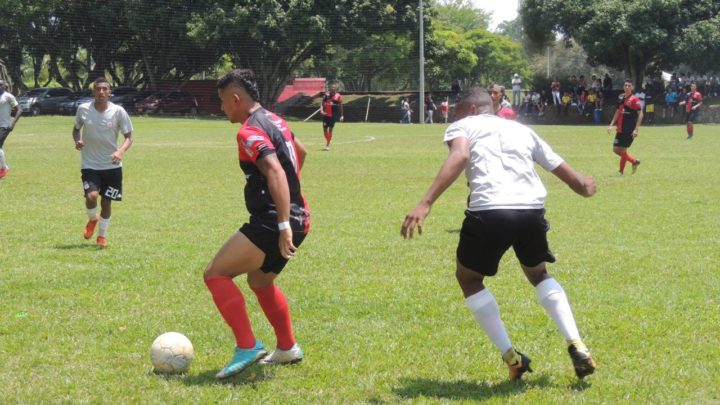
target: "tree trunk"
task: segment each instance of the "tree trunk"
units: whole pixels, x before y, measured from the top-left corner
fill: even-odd
[[[51,79],[54,77],[56,81],[64,87],[70,87],[67,81],[63,78],[58,66],[57,59],[55,55],[51,55],[49,65],[49,78]]]

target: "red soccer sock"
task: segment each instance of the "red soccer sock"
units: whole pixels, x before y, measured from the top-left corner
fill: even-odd
[[[626,165],[627,160],[626,157],[626,153],[622,153],[624,154],[620,155],[620,163],[619,172],[622,173],[623,173]]]
[[[694,131],[693,124],[691,123],[687,123],[686,128],[687,126],[687,132],[688,136],[692,136]]]
[[[251,326],[244,298],[240,290],[230,277],[218,276],[205,277],[205,282],[213,297],[213,299],[219,311],[235,335],[237,348],[253,348],[256,342]]]
[[[288,303],[286,297],[278,287],[273,284],[269,286],[260,288],[251,288],[257,297],[259,303],[275,332],[277,339],[277,347],[281,350],[289,350],[295,343]]]
[[[327,132],[326,130],[324,135],[326,140],[326,144],[329,145],[331,141],[332,137],[332,132],[331,132],[328,130]]]
[[[631,163],[631,164],[635,164],[637,161],[637,159],[629,154],[628,152],[624,152],[623,156],[625,160]]]

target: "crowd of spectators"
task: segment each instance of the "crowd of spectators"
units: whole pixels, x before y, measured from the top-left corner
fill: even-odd
[[[567,116],[572,113],[592,119],[597,124],[601,123],[603,106],[607,103],[614,103],[617,96],[621,91],[613,88],[613,80],[607,72],[602,78],[593,74],[588,80],[584,75],[572,76],[563,85],[557,77],[552,80],[548,89],[522,91],[518,99],[514,90],[512,104],[519,116],[542,116],[551,110],[556,116]],[[662,109],[662,119],[673,119],[682,117],[678,112],[678,103],[685,98],[691,82],[695,82],[701,94],[707,99],[717,97],[720,92],[720,85],[716,74],[694,75],[682,73],[678,74],[673,73],[669,77],[655,76],[647,77],[645,83],[636,90],[636,94],[640,99],[646,114],[646,120],[651,123],[655,118],[655,108]]]

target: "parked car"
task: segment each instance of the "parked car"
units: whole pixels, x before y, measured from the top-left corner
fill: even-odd
[[[62,102],[74,92],[68,88],[52,88],[44,87],[40,88],[31,89],[20,95],[17,100],[23,112],[31,112],[32,115],[60,113],[59,107]]]
[[[90,90],[83,90],[85,91],[76,92],[71,95],[65,99],[65,101],[61,102],[59,106],[59,112],[62,114],[67,114],[74,115],[77,111],[78,106],[81,104],[94,101],[94,98]]]
[[[157,114],[172,113],[185,113],[196,114],[198,111],[198,105],[197,100],[193,96],[186,92],[176,91],[170,91],[172,92],[154,94],[136,103],[135,110],[139,113]]]
[[[116,104],[121,106],[129,113],[135,112],[135,106],[137,102],[142,100],[155,93],[151,91],[139,91],[135,89],[130,92],[121,92],[121,94],[117,94],[113,90],[113,96],[111,96],[110,101]]]

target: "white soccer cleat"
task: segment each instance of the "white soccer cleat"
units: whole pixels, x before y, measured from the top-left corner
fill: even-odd
[[[303,360],[304,355],[302,351],[296,342],[289,350],[281,350],[276,348],[271,354],[258,361],[259,364],[268,365],[279,365],[294,364],[299,362]]]

